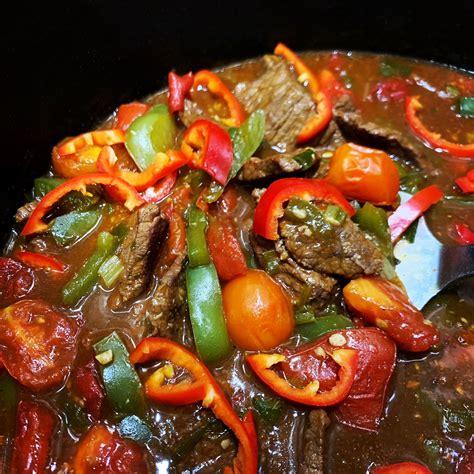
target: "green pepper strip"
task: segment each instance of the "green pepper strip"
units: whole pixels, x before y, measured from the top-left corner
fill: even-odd
[[[148,412],[143,392],[143,388],[137,373],[129,360],[129,353],[126,347],[115,331],[108,336],[98,342],[94,346],[95,355],[99,355],[111,349],[113,357],[111,361],[104,365],[100,364],[100,372],[106,392],[108,402],[113,411],[120,415],[136,415],[142,418],[147,418]]]
[[[173,117],[169,112],[167,106],[163,104],[158,104],[132,122],[127,130],[125,143],[128,151],[141,171],[146,170],[155,159],[158,152],[166,152],[174,147],[178,131]]]
[[[192,268],[202,265],[206,265],[210,263],[210,258],[206,242],[207,222],[207,218],[204,212],[195,206],[192,206],[189,210],[188,217],[187,240],[189,266]]]
[[[34,180],[34,185],[33,194],[36,199],[40,199],[42,198],[51,191],[66,181],[67,179],[44,176],[46,177],[39,177]]]
[[[206,362],[215,362],[221,360],[229,353],[231,346],[226,327],[224,315],[221,290],[217,273],[214,265],[212,263],[194,268],[188,268],[186,271],[186,279],[188,302],[193,332],[196,346],[199,356]]]
[[[347,317],[337,314],[322,316],[316,317],[314,322],[299,325],[297,328],[297,332],[307,339],[310,340],[314,340],[329,332],[336,330],[350,328],[354,327],[352,321]]]
[[[306,148],[305,150],[293,157],[293,158],[296,162],[302,166],[301,171],[305,171],[312,167],[316,160],[316,154],[314,149],[310,148]]]
[[[68,305],[74,305],[83,297],[91,291],[98,280],[98,271],[105,260],[116,250],[118,243],[118,238],[107,232],[101,232],[98,237],[95,251],[86,261],[84,264],[62,290],[63,302]]]
[[[362,230],[372,236],[376,244],[385,256],[390,259],[392,258],[393,250],[386,212],[382,209],[375,206],[369,203],[365,203],[363,207],[357,211],[353,219],[359,226]]]
[[[247,160],[251,158],[260,145],[264,137],[265,131],[265,113],[261,110],[257,110],[251,114],[239,128],[230,128],[228,131],[230,135],[233,147],[233,151],[234,155],[231,169],[228,177],[228,181],[234,178],[238,173]],[[225,186],[213,181],[210,186],[206,194],[203,198],[205,202],[210,203],[217,201],[224,191]]]
[[[53,223],[50,229],[50,232],[57,244],[63,246],[70,245],[74,243],[89,232],[97,224],[100,219],[102,214],[99,208],[84,212],[80,212],[74,211],[56,218]]]
[[[15,421],[15,417],[18,401],[18,386],[14,379],[6,372],[3,372],[0,376],[0,435],[5,436],[10,435],[14,427]],[[1,457],[1,450],[0,455]]]

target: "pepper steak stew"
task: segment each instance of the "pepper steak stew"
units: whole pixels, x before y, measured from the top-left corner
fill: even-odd
[[[416,473],[474,472],[473,294],[462,289],[446,291],[422,311],[411,304],[398,274],[394,248],[398,242],[415,246],[418,220],[425,219],[435,236],[446,245],[474,244],[474,167],[474,77],[462,71],[404,58],[348,53],[306,53],[300,57],[280,43],[273,54],[213,73],[207,70],[181,75],[169,73],[169,89],[140,102],[123,105],[97,130],[64,140],[53,149],[51,171],[35,180],[31,198],[15,215],[16,223],[0,263],[0,463],[4,472],[123,473],[161,472]]]

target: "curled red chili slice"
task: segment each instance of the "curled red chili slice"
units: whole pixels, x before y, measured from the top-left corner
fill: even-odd
[[[410,96],[406,98],[405,105],[405,116],[408,123],[415,133],[432,147],[448,153],[454,156],[469,158],[474,158],[474,144],[463,144],[452,142],[441,137],[440,133],[432,132],[426,127],[416,113],[423,108],[418,96]]]
[[[95,173],[72,178],[54,189],[44,196],[32,213],[20,234],[24,236],[45,231],[49,226],[42,220],[57,202],[64,196],[72,191],[81,191],[84,195],[87,191],[87,185],[101,184],[111,188],[114,192],[114,197],[123,201],[126,208],[132,210],[141,205],[145,202],[133,187],[124,181],[118,178],[105,173]]]
[[[316,179],[296,178],[286,178],[275,181],[269,186],[260,199],[255,211],[253,229],[256,234],[271,240],[276,240],[278,237],[278,219],[283,216],[284,211],[283,204],[291,198],[296,197],[307,200],[321,200],[330,202],[339,206],[350,216],[354,215],[355,211],[351,205],[337,188],[323,180]]]
[[[182,346],[172,341],[156,337],[149,337],[140,343],[130,356],[130,361],[134,364],[160,360],[167,360],[178,366],[187,370],[192,377],[193,381],[183,381],[176,384],[165,384],[166,376],[164,368],[158,369],[145,383],[146,395],[158,402],[179,405],[202,401],[203,406],[212,410],[215,416],[233,431],[239,442],[238,452],[233,462],[233,473],[257,473],[258,464],[257,441],[251,411],[242,422],[233,409],[222,390],[205,365],[198,357]]]
[[[358,359],[358,355],[357,351],[350,349],[336,349],[332,353],[326,352],[325,356],[330,358],[336,362],[339,367],[337,375],[338,379],[332,388],[326,391],[320,391],[320,382],[316,380],[311,381],[302,388],[299,388],[292,385],[271,368],[275,365],[287,362],[287,355],[275,353],[247,355],[246,360],[258,377],[270,388],[280,396],[294,402],[312,406],[328,406],[335,405],[341,402],[346,398],[350,391],[356,375]]]

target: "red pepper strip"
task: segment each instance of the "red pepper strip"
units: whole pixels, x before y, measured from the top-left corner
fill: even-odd
[[[87,363],[75,368],[72,377],[72,382],[75,394],[80,398],[84,405],[85,411],[91,416],[94,421],[98,421],[101,417],[105,396],[105,391],[99,381],[99,376],[94,359],[91,357]]]
[[[474,231],[470,230],[465,224],[459,223],[455,225],[455,229],[461,243],[465,245],[467,245],[474,244]]]
[[[329,406],[337,404],[341,402],[346,398],[350,391],[356,375],[358,360],[358,351],[350,349],[337,349],[332,354],[326,353],[341,367],[338,371],[338,379],[335,385],[328,391],[318,393],[320,384],[317,380],[311,382],[302,388],[298,388],[292,385],[275,371],[271,370],[271,367],[282,362],[287,362],[287,356],[277,353],[249,355],[245,358],[257,376],[270,388],[277,394],[282,397],[294,402],[312,406]]]
[[[325,69],[320,72],[318,77],[320,86],[323,91],[332,99],[346,95],[351,94],[351,91],[346,88],[335,76],[331,70]]]
[[[440,149],[454,156],[463,157],[474,158],[474,143],[470,144],[462,144],[451,142],[441,137],[439,133],[432,132],[424,125],[417,115],[417,111],[423,108],[418,96],[410,96],[406,98],[405,105],[405,116],[408,123],[415,133],[424,140],[432,147],[436,149]]]
[[[78,136],[67,141],[58,147],[57,151],[60,156],[63,156],[75,153],[89,145],[96,145],[101,146],[108,145],[112,145],[125,142],[125,135],[123,131],[119,129],[112,129],[110,130],[101,130],[85,133]]]
[[[130,171],[118,168],[117,163],[117,157],[112,147],[104,147],[99,156],[97,163],[97,167],[100,172],[104,172],[121,179],[133,187],[138,191],[143,191],[156,183],[160,179],[165,177],[180,168],[189,161],[181,151],[170,150],[166,153],[157,153],[155,160],[147,169],[141,172]]]
[[[45,404],[23,400],[19,403],[17,411],[16,432],[13,444],[13,450],[10,473],[40,473],[47,472],[47,468],[49,463],[49,455],[52,439],[57,422],[57,417]]]
[[[307,82],[312,97],[317,107],[317,115],[306,122],[299,134],[296,141],[299,144],[306,142],[315,136],[327,127],[332,117],[332,104],[329,95],[321,89],[316,76],[310,68],[290,49],[286,45],[279,43],[275,48],[274,53],[283,57],[293,65],[298,76],[298,80]]]
[[[464,193],[474,193],[474,169],[471,169],[466,175],[459,178],[455,181],[456,183],[461,189]]]
[[[232,165],[233,157],[233,148],[229,133],[223,128],[211,121],[204,119],[198,119],[186,130],[182,141],[181,150],[189,161],[189,165],[193,167],[202,169],[205,171],[220,184],[225,185]]]
[[[146,189],[141,195],[144,200],[148,203],[159,202],[166,198],[171,192],[176,182],[177,176],[177,171],[172,171],[169,175],[162,179],[156,184]]]
[[[444,196],[443,192],[434,184],[423,189],[415,194],[406,202],[398,207],[390,216],[388,220],[390,229],[392,242],[396,242],[412,223],[434,204],[441,200]]]
[[[433,474],[431,470],[420,464],[412,462],[404,462],[385,466],[377,467],[373,472],[373,474]]]
[[[230,219],[220,216],[211,220],[209,226],[207,233],[207,239],[210,255],[216,267],[217,272],[221,280],[228,281],[247,272],[247,266],[246,261],[238,240],[235,234],[235,230]]]
[[[34,268],[49,270],[62,273],[67,270],[68,266],[63,263],[56,258],[55,257],[28,251],[19,251],[15,253],[15,257],[21,262]]]
[[[38,233],[46,230],[49,226],[42,219],[62,197],[72,191],[79,191],[86,195],[88,185],[101,184],[110,187],[114,190],[114,196],[121,199],[128,210],[132,210],[141,205],[145,202],[133,187],[124,181],[113,176],[103,173],[94,173],[80,176],[69,180],[51,191],[43,197],[29,218],[21,233],[22,236]]]
[[[258,454],[256,448],[256,440],[252,437],[255,432],[248,428],[252,420],[250,415],[245,424],[240,419],[233,409],[222,390],[205,365],[192,353],[182,346],[170,340],[157,337],[150,337],[143,340],[131,354],[130,358],[131,364],[144,363],[158,359],[170,361],[174,364],[187,370],[194,380],[193,382],[181,382],[175,385],[171,384],[163,385],[163,377],[150,377],[145,383],[146,395],[159,403],[186,404],[201,400],[204,407],[211,409],[216,417],[232,430],[239,441],[238,453],[233,462],[235,473],[256,473],[258,466]]]
[[[184,109],[184,103],[185,97],[193,86],[194,80],[193,76],[191,71],[186,74],[182,76],[180,76],[173,72],[168,73],[168,108],[171,113],[183,111]]]
[[[255,210],[253,228],[254,232],[270,240],[274,240],[278,239],[278,219],[283,216],[284,211],[283,204],[291,198],[296,197],[307,200],[317,200],[328,201],[341,207],[349,216],[353,216],[355,211],[339,190],[324,180],[300,178],[285,178],[273,182],[267,189],[262,196]]]
[[[208,70],[200,70],[194,77],[194,82],[193,86],[195,89],[200,86],[207,87],[208,91],[221,98],[225,101],[229,110],[230,116],[228,119],[222,120],[226,125],[232,127],[239,127],[246,120],[246,114],[244,108],[220,78],[214,73]]]
[[[147,112],[150,107],[149,105],[137,102],[133,102],[133,103],[121,105],[118,109],[117,114],[117,118],[115,127],[125,132],[129,127],[134,120],[142,115]]]

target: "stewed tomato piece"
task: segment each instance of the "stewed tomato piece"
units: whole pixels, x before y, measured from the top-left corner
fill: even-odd
[[[237,277],[230,281],[223,289],[223,301],[227,326],[231,339],[238,347],[248,350],[269,350],[284,342],[291,336],[294,326],[293,308],[289,299],[280,286],[268,275],[264,272],[259,270],[249,270],[246,274]]]
[[[49,304],[40,300],[23,300],[0,310],[0,361],[11,375],[23,385],[32,390],[43,390],[51,388],[63,383],[69,374],[76,351],[76,339],[79,327],[77,320],[66,316]]]
[[[400,184],[398,170],[388,154],[382,151],[361,146],[351,143],[346,143],[339,147],[331,158],[327,181],[339,189],[345,197],[380,205],[391,205],[397,197]]]
[[[75,474],[103,473],[126,474],[139,474],[148,472],[141,448],[136,443],[122,438],[115,432],[103,425],[94,425],[81,441],[73,459],[72,464]]]
[[[55,429],[59,424],[59,419],[51,409],[42,403],[34,402],[23,400],[18,404],[15,437],[13,443],[13,449],[11,465],[11,473],[39,473],[46,472],[49,462],[53,434]]]
[[[0,301],[1,305],[7,305],[12,303],[29,293],[33,287],[35,281],[34,274],[31,268],[13,259],[4,257],[0,257]]]

